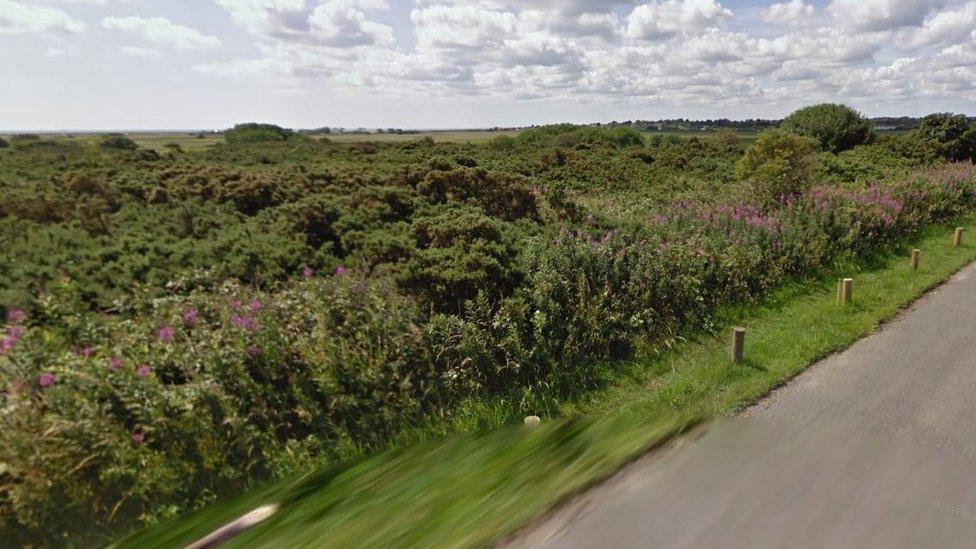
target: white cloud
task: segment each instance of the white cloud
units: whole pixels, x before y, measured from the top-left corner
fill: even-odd
[[[393,39],[393,28],[369,19],[365,12],[371,10],[385,10],[390,7],[386,0],[217,0],[217,4],[228,11],[235,23],[255,35],[265,38],[325,45],[335,47],[349,47],[391,43]]]
[[[732,16],[732,12],[714,0],[656,0],[636,7],[627,18],[626,34],[631,38],[649,40],[658,40],[672,37],[681,34],[698,34],[722,20]]]
[[[762,19],[768,22],[786,24],[796,24],[801,23],[810,18],[813,14],[815,10],[813,6],[805,3],[801,0],[790,0],[789,2],[777,3],[771,5],[762,12]]]
[[[114,3],[131,3],[139,0],[58,0],[59,2],[68,4],[89,5],[106,5]]]
[[[909,26],[919,26],[932,11],[940,8],[945,4],[945,0],[833,0],[827,7],[839,25],[865,31],[884,31]]]
[[[499,46],[505,38],[515,37],[518,20],[515,12],[481,9],[473,5],[437,5],[431,7],[413,10],[410,16],[417,39],[417,47],[420,51],[442,48],[477,50]]]
[[[74,19],[64,12],[53,8],[22,3],[9,0],[0,0],[0,34],[12,34],[53,31],[72,33],[82,32],[85,28],[85,23]]]
[[[102,27],[111,30],[118,30],[134,34],[150,42],[160,45],[182,50],[202,49],[219,46],[221,42],[219,38],[204,34],[197,30],[189,27],[177,24],[163,17],[151,17],[147,18],[135,16],[121,17],[107,17],[102,20]]]
[[[118,15],[104,19],[101,26],[114,32],[87,33],[82,40],[57,39],[57,33],[82,29],[81,17],[99,21],[106,5],[130,0],[36,0],[47,5],[72,4],[56,17],[44,9],[45,19],[22,17],[28,0],[0,0],[0,6],[16,5],[20,11],[0,8],[0,33],[46,31],[29,49],[42,62],[64,50],[81,63],[98,40],[128,57],[166,59],[166,70],[188,70],[186,82],[235,90],[259,90],[298,102],[326,92],[365,116],[376,114],[369,105],[427,105],[425,116],[445,118],[413,122],[459,126],[471,121],[446,117],[440,106],[472,104],[510,106],[522,116],[533,116],[535,105],[553,105],[569,119],[580,105],[591,105],[587,119],[598,119],[615,108],[614,116],[644,116],[664,108],[678,114],[710,113],[721,116],[778,116],[801,104],[825,100],[852,102],[860,108],[891,105],[889,112],[909,112],[932,105],[976,107],[976,0],[777,0],[770,0],[762,7],[732,11],[718,0],[413,0],[407,10],[391,8],[390,0],[215,0],[227,13],[223,23],[188,8],[177,24],[167,19]],[[174,50],[216,47],[224,39],[219,63],[173,55]],[[119,63],[120,74],[132,66],[117,57],[91,58],[93,64]],[[471,108],[472,115],[489,124],[510,122]],[[231,21],[250,35],[241,41],[240,33],[221,34]],[[16,48],[28,40],[1,36]],[[223,79],[236,79],[248,85],[239,87]]]
[[[965,41],[968,35],[976,30],[976,0],[974,0],[954,8],[947,9],[937,13],[925,21],[922,26],[913,37],[912,42],[917,45],[940,44],[950,44]]]
[[[140,58],[158,58],[162,57],[162,53],[155,49],[131,46],[122,46],[119,51],[128,56]]]
[[[357,8],[363,6],[370,8],[385,8],[385,2],[367,3],[344,0],[329,0],[317,6],[307,18],[314,38],[329,46],[344,47],[378,44],[390,44],[393,40],[393,31],[391,27],[368,20],[363,11]]]

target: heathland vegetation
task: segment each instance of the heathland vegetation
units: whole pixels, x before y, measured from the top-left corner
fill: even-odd
[[[7,318],[0,350],[0,524],[4,538],[50,542],[80,535],[110,536],[134,524],[156,522],[274,477],[358,456],[423,433],[472,429],[554,409],[554,402],[598,388],[614,373],[613,364],[640,349],[667,349],[688,330],[708,330],[718,309],[752,303],[787,281],[824,272],[837,262],[875,251],[930,224],[971,211],[976,202],[976,128],[963,117],[935,114],[910,133],[877,137],[856,112],[828,104],[801,110],[745,148],[732,130],[701,138],[644,135],[628,127],[544,126],[479,144],[435,143],[427,138],[401,143],[334,143],[266,125],[241,125],[226,134],[226,143],[198,151],[141,149],[125,136],[108,135],[93,145],[22,137],[0,150],[0,299]]]

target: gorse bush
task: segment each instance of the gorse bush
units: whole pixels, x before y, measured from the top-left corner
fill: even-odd
[[[98,144],[101,148],[108,149],[130,150],[134,150],[138,149],[138,145],[131,139],[121,134],[107,134],[99,139]]]
[[[948,113],[939,113],[926,116],[913,133],[923,140],[934,145],[944,155],[953,160],[976,159],[976,121],[970,123],[964,115],[955,115]]]
[[[376,451],[415,432],[478,424],[480,406],[517,418],[606,381],[615,359],[631,356],[637,345],[663,349],[688,330],[708,329],[716,307],[758,298],[783,281],[828,267],[844,255],[868,253],[927,224],[972,209],[976,195],[973,164],[925,161],[882,142],[837,154],[815,153],[813,140],[778,131],[763,134],[744,155],[731,137],[685,139],[657,136],[644,144],[609,129],[538,128],[504,147],[413,142],[365,147],[303,140],[235,145],[154,158],[68,143],[18,147],[0,154],[0,180],[6,199],[0,206],[0,295],[7,319],[0,330],[0,535],[15,544],[96,544],[135,524],[152,523],[278,476]],[[475,168],[458,165],[457,158],[474,159]]]
[[[781,124],[780,128],[787,131],[816,139],[824,150],[837,153],[871,141],[876,137],[870,122],[848,106],[826,103],[802,108],[789,115]]]
[[[777,199],[785,195],[803,192],[813,181],[817,142],[813,139],[796,135],[781,130],[773,129],[762,132],[754,144],[746,150],[736,166],[736,176],[752,183],[755,195],[758,199],[768,201]]]

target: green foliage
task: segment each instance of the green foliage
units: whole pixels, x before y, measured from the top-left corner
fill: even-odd
[[[878,145],[888,150],[893,157],[914,164],[925,164],[935,162],[945,157],[939,145],[922,137],[919,132],[913,131],[897,134],[886,134],[881,136],[878,141]]]
[[[754,144],[748,148],[736,166],[736,173],[739,178],[750,181],[758,199],[768,201],[777,199],[784,195],[799,193],[805,190],[812,182],[817,142],[810,138],[800,136],[781,130],[773,129],[761,133]]]
[[[139,517],[146,521],[164,518],[179,509],[209,501],[213,496],[284,469],[295,455],[317,460],[340,457],[354,445],[367,449],[399,430],[429,402],[434,379],[414,304],[380,282],[339,277],[312,280],[272,296],[250,295],[230,284],[214,293],[157,301],[149,318],[99,318],[86,315],[72,283],[64,283],[46,300],[18,337],[18,354],[0,357],[0,387],[4,387],[4,412],[0,417],[0,476],[4,479],[0,510],[10,541],[12,519],[35,533],[21,541],[49,542],[91,532],[89,520],[98,516],[106,526]]]
[[[871,141],[876,137],[870,122],[853,109],[843,105],[826,103],[803,108],[794,112],[784,119],[779,128],[787,131],[816,139],[823,150],[837,153]]]
[[[6,148],[10,146],[9,145],[8,141],[2,138],[0,138],[0,149]]]
[[[521,132],[515,139],[519,144],[536,146],[547,145],[562,147],[588,147],[596,145],[610,145],[618,147],[625,147],[643,144],[643,136],[636,130],[628,126],[619,126],[609,129],[605,129],[588,126],[578,126],[570,124],[560,124],[556,125],[535,127]]]
[[[447,171],[430,171],[417,187],[417,193],[434,203],[457,202],[466,202],[480,206],[489,215],[510,221],[522,218],[538,218],[538,211],[535,197],[527,186],[519,179],[496,173],[490,173],[483,169],[462,169]]]
[[[133,151],[138,149],[138,145],[131,139],[121,134],[108,134],[101,137],[98,141],[98,146],[104,149],[109,149],[128,150]]]
[[[926,116],[913,133],[923,140],[937,147],[943,154],[951,160],[976,159],[976,122],[969,123],[964,115],[954,115],[950,113],[937,113]]]
[[[272,124],[254,123],[243,123],[236,125],[231,129],[225,131],[224,136],[227,143],[259,143],[280,141],[284,141],[295,138],[298,134],[292,131]]]
[[[418,293],[438,310],[459,311],[462,303],[483,292],[495,298],[508,292],[517,281],[516,252],[512,229],[507,223],[491,217],[475,206],[447,204],[426,209],[414,218],[410,231],[417,249],[408,264],[403,283],[406,287]]]
[[[973,207],[973,165],[932,162],[924,141],[886,142],[822,155],[823,180],[812,173],[813,141],[783,132],[764,134],[744,156],[733,135],[689,139],[657,135],[644,142],[627,129],[563,126],[535,128],[504,144],[400,143],[345,144],[306,139],[246,143],[161,155],[114,151],[57,140],[34,140],[0,153],[0,305],[27,312],[0,329],[0,536],[50,544],[153,522],[279,475],[373,451],[431,425],[476,425],[485,403],[515,418],[600,385],[614,359],[628,356],[638,347],[670,346],[686,329],[708,327],[717,308],[754,299],[791,277],[817,272],[847,254],[864,253],[928,223]],[[150,375],[136,375],[139,364],[148,364]],[[40,387],[46,372],[57,380]]]
[[[515,148],[517,144],[517,140],[515,138],[508,135],[502,134],[492,138],[488,141],[487,146],[490,150],[499,151],[509,151]]]

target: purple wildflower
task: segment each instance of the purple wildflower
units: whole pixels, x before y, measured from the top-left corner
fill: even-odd
[[[136,431],[132,433],[131,437],[134,443],[138,444],[142,444],[145,440],[145,436],[144,433]]]
[[[85,358],[89,358],[93,353],[93,348],[89,346],[85,346],[79,348],[74,351],[80,357]]]
[[[310,278],[314,276],[315,272],[310,266],[306,265],[303,267],[302,274],[303,278],[307,278],[306,279]]]
[[[193,309],[189,309],[183,313],[182,318],[186,326],[191,327],[196,325],[197,319],[199,314],[197,310]]]
[[[241,300],[237,298],[233,298],[230,302],[230,307],[233,309],[238,309],[242,306],[242,302]]]
[[[347,273],[347,268],[343,265],[339,265],[336,270],[335,272],[335,276],[340,276],[338,277],[345,276]]]
[[[123,364],[123,359],[120,357],[109,357],[107,360],[107,365],[109,369],[113,371],[117,371]]]
[[[263,304],[258,300],[257,301],[256,299],[251,301],[249,308],[252,313],[256,313],[260,312],[263,308]]]
[[[260,348],[256,345],[252,345],[247,348],[247,354],[251,357],[253,358],[258,356],[261,352]]]
[[[150,375],[151,371],[151,367],[146,364],[140,364],[136,370],[136,374],[139,379],[144,379]]]
[[[159,341],[165,343],[171,342],[173,340],[175,332],[174,328],[170,326],[162,326],[158,331],[157,336]]]
[[[26,319],[26,313],[24,310],[16,308],[7,309],[6,318],[7,323],[12,324],[17,324],[21,322]]]
[[[234,315],[231,319],[231,324],[235,327],[250,331],[257,331],[260,327],[253,317],[238,315]]]
[[[38,384],[41,388],[45,388],[50,386],[55,383],[57,379],[55,375],[51,373],[42,373],[38,378]]]
[[[4,354],[13,348],[26,330],[21,326],[14,326],[9,329],[7,334],[1,342],[0,340],[0,354]]]

